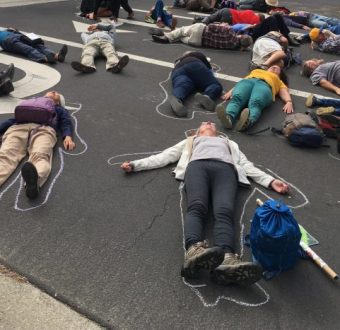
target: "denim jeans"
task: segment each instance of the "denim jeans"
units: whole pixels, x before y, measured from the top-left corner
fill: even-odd
[[[214,76],[211,70],[209,70],[205,64],[198,60],[187,63],[180,67],[174,69],[171,75],[173,91],[173,95],[177,98],[183,101],[190,95],[194,92],[197,91],[201,92],[208,96],[214,100],[220,96],[222,92],[222,86]]]
[[[162,18],[161,19],[164,23],[166,26],[171,27],[172,23],[172,15],[164,11],[164,4],[162,0],[157,0],[153,11],[151,17],[155,20],[157,21],[158,18]]]
[[[330,106],[335,108],[335,115],[340,116],[340,99],[328,98],[316,98],[314,104],[315,102],[315,106],[322,107],[330,107]]]
[[[328,17],[316,14],[311,14],[309,18],[309,26],[319,28],[326,28],[330,26],[334,26],[340,24],[340,19]]]
[[[45,62],[46,58],[46,55],[50,54],[54,55],[55,53],[53,51],[42,44],[35,45],[34,47],[26,44],[21,41],[21,34],[13,34],[5,39],[2,43],[2,48],[6,51],[17,54],[23,55],[27,57],[31,60],[38,62]]]
[[[271,87],[267,83],[262,80],[255,78],[249,79],[243,79],[237,83],[232,92],[232,97],[226,108],[226,112],[231,118],[234,123],[243,109],[247,107],[249,108],[249,115],[250,125],[253,125],[259,118],[261,114],[263,109],[271,104],[273,99]]]
[[[238,185],[236,172],[233,165],[220,161],[208,159],[209,160],[198,160],[190,162],[185,173],[185,188],[187,199],[187,210],[184,227],[185,239],[185,246],[187,250],[193,244],[205,240],[204,228],[208,220],[209,201],[211,201],[214,219],[214,229],[213,233],[214,239],[214,245],[222,248],[226,252],[233,252],[234,242],[234,237],[233,218],[235,201]]]

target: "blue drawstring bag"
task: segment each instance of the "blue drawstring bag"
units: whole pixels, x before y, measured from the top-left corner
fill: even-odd
[[[257,207],[256,211],[252,220],[250,233],[246,239],[250,246],[254,260],[261,264],[265,271],[263,275],[267,280],[279,274],[283,271],[293,268],[297,261],[301,255],[300,241],[301,237],[301,233],[298,224],[293,215],[289,207],[281,201],[272,200],[268,200],[261,206]]]

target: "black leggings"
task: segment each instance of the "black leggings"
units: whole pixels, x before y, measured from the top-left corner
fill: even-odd
[[[278,31],[287,38],[290,32],[290,31],[285,22],[284,21],[283,17],[279,14],[275,14],[275,15],[267,17],[263,22],[257,25],[252,29],[252,33],[251,35],[253,39],[254,43],[256,41],[255,40],[271,31]]]

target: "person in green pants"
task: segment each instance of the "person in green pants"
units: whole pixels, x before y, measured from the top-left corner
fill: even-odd
[[[266,69],[255,69],[247,76],[236,84],[236,86],[221,97],[226,101],[230,99],[230,101],[226,108],[224,103],[219,104],[216,108],[217,116],[225,128],[231,129],[236,122],[235,129],[238,131],[243,131],[251,127],[259,118],[263,109],[269,106],[275,99],[278,94],[285,104],[282,110],[286,113],[292,113],[293,109],[292,100],[287,85],[287,80],[280,66],[278,65],[273,65]]]

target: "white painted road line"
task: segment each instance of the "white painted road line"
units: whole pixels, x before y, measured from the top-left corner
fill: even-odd
[[[53,87],[60,81],[61,76],[59,72],[49,66],[13,56],[7,55],[2,52],[0,54],[0,63],[7,64],[13,63],[15,67],[25,72],[27,74],[23,78],[13,83],[15,90],[8,96],[1,97],[0,102],[0,113],[11,113],[19,100],[44,91]]]
[[[170,62],[167,62],[151,58],[141,56],[122,52],[118,52],[119,56],[127,55],[133,60],[150,64],[155,65],[171,68],[173,68],[174,64]],[[83,48],[83,44],[68,41],[51,37],[40,35],[44,40],[59,44],[66,44],[73,47],[79,48]],[[242,78],[225,74],[216,73],[216,77],[220,79],[228,81],[237,82],[244,78]],[[306,92],[293,89],[290,89],[290,93],[293,95],[305,98],[310,94],[310,92]],[[319,97],[323,97],[325,96],[314,94]]]

